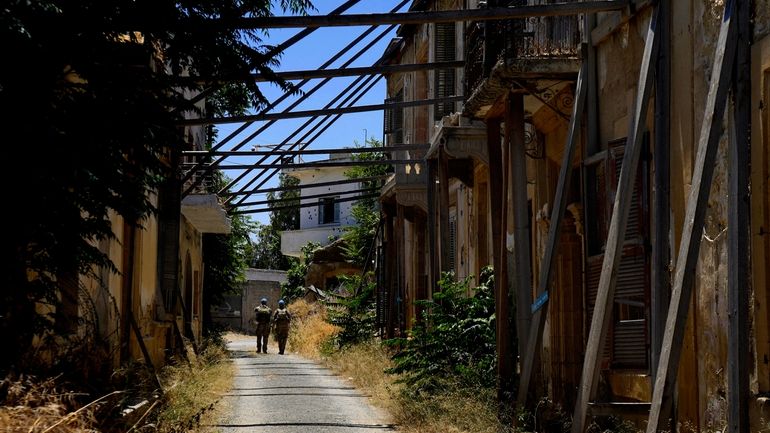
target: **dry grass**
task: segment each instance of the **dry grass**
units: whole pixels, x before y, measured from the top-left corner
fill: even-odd
[[[494,433],[507,431],[497,420],[494,390],[467,389],[448,390],[440,395],[420,398],[405,393],[401,384],[396,383],[397,377],[385,374],[384,370],[392,365],[390,353],[377,342],[364,343],[322,356],[322,346],[336,331],[335,327],[326,322],[325,312],[321,306],[300,301],[290,306],[294,319],[289,341],[293,350],[309,358],[320,360],[337,373],[346,378],[365,393],[371,396],[371,402],[390,414],[391,421],[399,426],[399,431],[406,433],[453,433],[465,432]]]
[[[318,303],[309,303],[301,299],[288,306],[288,309],[292,315],[291,329],[288,341],[289,350],[311,359],[317,360],[321,359],[321,349],[324,344],[329,338],[337,333],[339,328],[326,322],[326,311],[324,306]]]
[[[96,422],[93,415],[98,403],[105,400],[100,399],[96,404],[84,406],[80,409],[75,409],[78,405],[76,400],[79,394],[62,390],[57,383],[57,378],[52,378],[42,381],[38,381],[33,378],[28,377],[13,381],[6,380],[3,385],[8,387],[4,405],[0,407],[0,432],[19,432],[40,433],[44,432],[75,433],[92,432]]]
[[[164,387],[167,391],[164,397],[164,401],[153,423],[147,423],[148,427],[154,424],[151,431],[160,432],[198,432],[211,431],[205,426],[214,424],[219,417],[222,406],[216,404],[219,396],[227,391],[231,385],[235,367],[227,361],[228,356],[224,347],[218,344],[208,344],[197,358],[191,357],[191,365],[183,364],[165,369],[163,376]]]

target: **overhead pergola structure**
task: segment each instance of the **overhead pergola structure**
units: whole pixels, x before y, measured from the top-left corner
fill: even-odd
[[[398,12],[412,0],[402,0],[387,13],[371,14],[342,14],[361,0],[348,0],[327,15],[319,16],[252,18],[214,21],[195,25],[227,26],[231,28],[276,28],[305,27],[301,31],[269,51],[268,57],[279,54],[321,27],[338,26],[370,26],[315,70],[277,72],[276,76],[286,80],[301,80],[288,91],[255,114],[217,118],[188,119],[181,125],[228,124],[240,123],[239,127],[222,139],[209,152],[184,152],[184,155],[196,158],[197,163],[182,166],[185,170],[183,181],[191,181],[182,196],[190,194],[206,175],[216,169],[242,171],[219,192],[226,205],[235,208],[271,205],[270,200],[248,201],[251,195],[260,193],[262,187],[283,168],[307,168],[329,165],[328,161],[286,165],[284,159],[303,155],[333,153],[323,150],[307,153],[308,148],[343,115],[347,114],[459,101],[465,99],[461,95],[442,98],[361,106],[355,104],[387,74],[424,70],[463,67],[464,61],[456,61],[398,65],[384,65],[381,60],[368,67],[349,67],[353,63],[401,24],[414,24],[443,22],[500,20],[532,16],[553,16],[623,9],[630,4],[630,0],[611,0],[563,3],[545,5],[448,11]],[[279,120],[307,118],[305,122],[281,142],[274,145],[275,151],[240,151]],[[297,107],[335,77],[357,77],[324,107],[316,110],[296,111]],[[212,83],[212,87],[204,90],[192,99],[194,103],[211,94],[221,84],[237,81],[265,82],[266,77],[248,72],[220,77],[185,77],[187,81]],[[330,67],[383,25],[388,26],[337,68]],[[257,121],[266,122],[255,131],[225,151],[221,150]],[[251,164],[222,164],[242,155],[260,158]],[[286,108],[277,113],[271,111],[302,89],[302,94]],[[407,164],[418,161],[384,159],[378,163],[389,164]],[[365,148],[357,152],[385,152],[389,149]],[[303,90],[313,79],[323,79],[308,90]],[[238,189],[233,194],[230,190],[237,185]],[[340,153],[354,149],[339,149]],[[398,150],[408,150],[401,145]]]
[[[237,28],[306,28],[277,48],[277,53],[323,26],[371,26],[316,71],[297,71],[280,73],[287,79],[303,79],[294,89],[301,89],[316,77],[324,79],[279,114],[270,111],[291,95],[285,94],[255,115],[192,119],[185,124],[243,123],[240,127],[215,146],[211,152],[189,154],[202,158],[184,175],[187,181],[196,173],[231,167],[222,163],[229,158],[241,156],[260,156],[256,163],[239,166],[247,169],[220,193],[239,215],[311,205],[286,204],[280,200],[249,201],[250,195],[357,181],[351,180],[281,188],[261,188],[283,166],[277,159],[316,152],[307,148],[341,116],[349,113],[435,103],[440,100],[427,100],[365,106],[354,105],[386,74],[411,70],[456,67],[461,64],[404,65],[397,68],[377,62],[369,67],[348,68],[353,61],[400,24],[501,20],[530,17],[584,14],[623,9],[635,3],[650,3],[655,9],[648,31],[639,75],[636,106],[629,127],[629,142],[621,170],[592,320],[572,427],[574,433],[584,431],[589,406],[596,393],[600,363],[617,276],[621,247],[628,220],[630,195],[642,146],[643,123],[653,86],[656,93],[656,134],[668,131],[668,115],[666,101],[670,97],[669,38],[666,21],[670,12],[669,0],[634,2],[627,0],[584,1],[458,11],[397,12],[410,0],[404,0],[387,14],[342,15],[358,0],[350,0],[326,16],[243,18],[196,24]],[[730,133],[730,193],[729,300],[730,309],[728,369],[729,432],[747,432],[748,361],[747,356],[748,285],[747,208],[748,181],[747,176],[749,92],[747,70],[749,16],[746,0],[727,0],[716,48],[713,69],[680,245],[673,278],[670,299],[655,299],[656,308],[667,313],[665,323],[654,325],[653,361],[655,380],[649,414],[648,433],[662,429],[670,414],[674,387],[701,238],[716,153],[728,94],[732,92],[734,102],[728,112],[734,119]],[[276,147],[276,152],[238,152],[263,131],[280,119],[308,117],[306,122]],[[547,313],[548,297],[544,297],[533,321],[522,358],[523,365],[520,401],[525,399],[534,352],[542,338],[542,324]],[[341,76],[358,76],[353,82],[321,110],[294,111],[298,105],[332,79]],[[553,271],[551,262],[559,247],[557,223],[549,232],[545,263],[538,282],[538,287],[547,287]],[[559,176],[553,221],[559,222],[570,163],[565,163]],[[381,25],[390,25],[340,67],[330,68],[333,63],[372,33]],[[256,121],[267,121],[263,126],[227,151],[219,150]],[[336,201],[340,202],[377,197],[376,189],[358,188]],[[568,149],[574,149],[580,116],[576,110],[572,115]],[[244,74],[240,76],[213,77],[215,82],[263,79],[258,76]],[[663,260],[659,250],[668,244],[656,238],[655,272],[660,273]],[[591,101],[581,96],[584,76],[581,70],[577,108]],[[229,189],[250,175],[251,179],[236,192]],[[385,159],[378,162],[400,164],[406,161]],[[209,94],[208,89],[196,98],[200,99]],[[443,100],[462,100],[461,95]],[[370,149],[387,153],[388,148]],[[662,208],[655,213],[668,212]]]

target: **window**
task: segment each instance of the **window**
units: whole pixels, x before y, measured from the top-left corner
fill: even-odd
[[[337,201],[339,197],[324,197],[319,200],[318,216],[319,224],[331,224],[339,222],[339,202]]]
[[[435,28],[436,34],[434,39],[435,57],[436,62],[456,60],[456,25],[453,23],[436,23]],[[452,68],[436,69],[434,73],[434,80],[435,98],[442,98],[454,95],[455,91],[456,71],[453,67]],[[434,120],[439,121],[445,116],[454,112],[454,102],[438,102],[434,107]]]
[[[388,146],[398,145],[403,143],[403,122],[404,124],[403,108],[391,108],[384,110],[384,133],[389,135],[389,140],[387,144]],[[384,103],[387,104],[403,102],[404,98],[403,88],[398,91],[394,97],[385,99]]]
[[[603,356],[606,365],[617,368],[644,369],[648,367],[649,344],[647,312],[649,308],[650,276],[650,265],[648,252],[649,234],[647,208],[648,192],[647,162],[641,158],[639,163],[617,279],[612,320]],[[586,270],[587,303],[591,314],[593,310],[604,258],[605,245],[624,154],[625,139],[609,143],[604,158],[592,158],[586,166],[588,201],[586,205],[588,238],[586,246],[588,250]],[[588,315],[587,324],[592,319]]]

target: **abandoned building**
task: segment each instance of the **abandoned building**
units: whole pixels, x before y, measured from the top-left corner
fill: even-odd
[[[518,404],[527,405],[532,395],[547,396],[573,414],[573,432],[582,432],[589,416],[614,415],[641,422],[650,432],[678,426],[685,431],[705,431],[727,417],[754,432],[770,414],[770,325],[767,314],[770,303],[770,196],[770,45],[770,2],[645,1],[611,11],[578,10],[503,20],[440,22],[402,25],[382,57],[387,65],[433,63],[433,69],[387,74],[386,104],[400,103],[384,112],[386,143],[394,159],[413,159],[415,163],[398,166],[380,193],[385,230],[378,260],[378,322],[386,336],[403,335],[418,318],[413,301],[431,297],[441,272],[453,272],[459,278],[478,275],[484,266],[494,264],[497,307],[498,372],[501,394],[518,392]],[[412,1],[412,12],[457,11],[485,7],[547,6],[551,1],[434,1]]]

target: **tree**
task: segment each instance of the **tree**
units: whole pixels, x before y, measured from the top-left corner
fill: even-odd
[[[348,260],[359,266],[364,267],[364,263],[379,227],[380,218],[379,203],[377,198],[364,198],[355,202],[351,209],[351,213],[357,224],[349,227],[343,236],[345,240],[345,252]],[[356,166],[345,172],[346,176],[351,179],[373,177],[388,174],[389,166],[385,164],[377,165]],[[384,154],[380,152],[365,152],[367,153],[354,154],[352,158],[357,161],[374,161],[384,159]],[[370,188],[374,189],[380,186],[379,180],[362,181],[362,188]],[[373,148],[382,147],[382,143],[374,138],[369,138],[364,145]]]
[[[36,314],[38,305],[58,303],[58,285],[67,275],[93,274],[98,267],[116,268],[98,248],[99,241],[115,238],[108,218],[112,212],[139,226],[154,209],[148,192],[175,175],[175,156],[186,145],[179,123],[187,113],[202,114],[186,100],[184,91],[199,91],[218,77],[255,71],[269,74],[277,59],[261,41],[262,31],[237,29],[205,24],[220,18],[272,15],[274,7],[269,0],[189,0],[182,2],[166,0],[9,0],[0,9],[0,31],[6,59],[14,59],[0,69],[0,108],[4,114],[4,138],[7,160],[23,168],[22,176],[5,169],[1,176],[7,187],[5,200],[14,207],[3,215],[8,225],[2,245],[2,292],[0,296],[0,343],[14,352],[3,357],[2,370],[30,345],[32,335],[53,327],[52,317]],[[207,97],[207,115],[234,114],[266,103],[255,82],[228,85]],[[279,8],[301,14],[311,7],[309,0],[280,0]],[[203,79],[203,84],[178,78],[184,72]],[[275,80],[280,87],[291,89],[287,83]]]
[[[268,200],[280,199],[285,201],[268,204],[271,209],[269,224],[258,224],[256,234],[258,238],[255,249],[254,267],[261,269],[272,269],[287,270],[291,268],[296,260],[282,254],[280,232],[287,230],[299,230],[299,209],[295,206],[299,204],[300,189],[284,189],[276,194],[271,192],[266,195]],[[284,188],[299,185],[299,179],[281,172],[279,176],[279,187]]]

